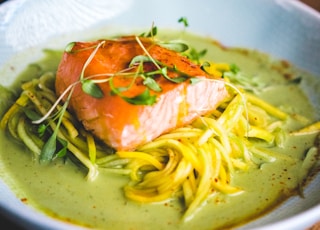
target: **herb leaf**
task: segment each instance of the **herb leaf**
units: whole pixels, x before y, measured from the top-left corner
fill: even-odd
[[[86,93],[93,97],[98,98],[102,98],[104,95],[102,91],[98,85],[93,82],[95,81],[87,79],[86,79],[81,81],[82,83],[82,90]]]
[[[193,77],[191,78],[190,79],[191,85],[193,85],[201,81],[203,79],[199,78]]]
[[[187,78],[188,77],[183,76],[172,78],[167,75],[167,67],[164,67],[160,69],[162,75],[168,80],[175,83],[180,83],[184,82]]]
[[[131,67],[137,63],[146,62],[152,62],[152,61],[148,56],[142,55],[137,55],[139,56],[135,56],[134,59],[133,57],[129,65],[129,67]]]
[[[163,43],[157,43],[161,46],[168,49],[178,52],[183,52],[189,49],[188,45],[184,44],[186,43],[178,42],[165,42]]]
[[[47,131],[47,126],[44,124],[40,124],[37,131],[40,137],[43,137],[45,133],[46,129]]]
[[[290,84],[300,84],[302,80],[302,78],[300,75],[299,77],[292,79],[287,82]]]
[[[146,90],[142,93],[134,97],[130,98],[122,96],[122,98],[126,101],[131,104],[138,105],[153,105],[156,101],[156,95],[151,95],[149,90],[147,87]]]
[[[204,49],[200,51],[195,50],[197,49],[191,48],[187,55],[188,58],[192,60],[197,62],[198,64],[200,63],[200,59],[205,56],[206,52],[207,54],[207,49]]]
[[[27,117],[32,121],[34,121],[40,119],[41,117],[38,113],[33,110],[29,108],[24,108],[24,112]]]
[[[235,64],[231,64],[230,67],[231,72],[235,74],[237,74],[240,70],[240,68]]]
[[[71,53],[73,48],[76,43],[74,42],[70,42],[65,48],[65,52],[70,53]]]
[[[62,145],[62,148],[56,153],[56,157],[64,157],[67,153],[67,148],[68,142],[65,140],[61,138],[57,137],[58,142]]]
[[[52,159],[54,154],[55,154],[56,148],[56,135],[57,134],[53,133],[48,140],[44,145],[41,151],[40,158],[39,157],[40,163],[45,164],[49,163]]]
[[[160,86],[158,84],[153,78],[149,77],[147,77],[143,82],[144,86],[145,85],[152,90],[157,92],[161,92],[162,90]]]
[[[150,31],[146,34],[147,33],[143,33],[139,36],[144,37],[152,37],[156,36],[157,32],[157,27],[153,25],[152,26],[152,27]]]
[[[183,23],[184,27],[188,27],[189,25],[188,21],[186,17],[182,17],[178,19],[179,24],[180,23]]]

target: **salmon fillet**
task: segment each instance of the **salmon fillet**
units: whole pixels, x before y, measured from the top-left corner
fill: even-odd
[[[119,96],[112,94],[109,83],[100,83],[99,86],[105,95],[101,98],[96,98],[85,93],[79,84],[75,87],[69,104],[70,108],[88,131],[90,131],[97,137],[116,150],[133,150],[145,143],[151,141],[162,134],[178,127],[191,123],[194,119],[215,109],[218,105],[228,94],[223,80],[213,81],[202,80],[195,84],[191,84],[189,80],[179,83],[174,83],[166,79],[159,73],[154,78],[163,91],[159,92],[151,91],[151,95],[157,95],[157,102],[151,105],[135,105],[129,103]],[[104,40],[104,44],[98,49],[92,60],[85,70],[84,75],[86,77],[104,73],[117,73],[126,69],[134,57],[146,54],[133,35],[113,40]],[[76,42],[71,52],[65,52],[58,67],[55,84],[57,96],[61,95],[69,85],[79,80],[81,72],[85,63],[93,51],[93,47],[97,45],[101,40],[93,42]],[[167,75],[173,78],[183,75],[201,78],[212,78],[197,65],[187,58],[176,52],[155,44],[151,38],[139,38],[143,45],[154,59],[169,67]],[[137,96],[145,90],[146,86],[142,84],[141,80],[137,79],[133,85],[122,94],[128,97]],[[116,87],[129,85],[132,79],[119,74],[113,78]],[[151,71],[158,69],[152,62],[144,62],[144,71]],[[105,76],[97,76],[93,79],[107,78]],[[129,69],[130,73],[137,69]]]

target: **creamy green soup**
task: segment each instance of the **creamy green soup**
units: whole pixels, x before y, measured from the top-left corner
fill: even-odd
[[[27,148],[14,140],[1,129],[0,136],[0,159],[1,163],[0,176],[25,204],[60,220],[95,229],[200,229],[218,229],[239,226],[255,219],[269,212],[292,195],[297,195],[302,191],[298,188],[301,181],[301,168],[307,149],[314,145],[315,134],[299,136],[288,136],[283,148],[274,147],[272,150],[278,153],[276,161],[261,164],[246,171],[239,171],[234,174],[233,183],[242,188],[245,192],[233,196],[222,194],[217,194],[207,200],[206,204],[188,223],[182,223],[181,218],[183,207],[179,201],[173,200],[155,204],[142,204],[127,200],[124,196],[122,188],[128,181],[127,177],[113,174],[100,170],[99,175],[95,180],[90,182],[85,179],[86,170],[75,165],[72,161],[59,159],[48,165],[44,166],[35,161]],[[208,49],[205,59],[217,62],[235,63],[245,75],[254,80],[261,89],[258,93],[260,97],[291,115],[283,127],[289,132],[300,128],[317,120],[315,105],[311,103],[301,87],[300,78],[313,79],[311,75],[298,69],[284,61],[271,60],[267,55],[252,50],[227,48],[210,39],[190,34],[167,32],[159,35],[164,39],[180,38],[185,40],[198,50]],[[38,76],[40,72],[56,69],[61,57],[62,51],[46,51],[46,58],[28,67],[12,85],[10,89],[17,90],[22,82]],[[1,93],[1,115],[8,106],[9,102],[7,94]]]

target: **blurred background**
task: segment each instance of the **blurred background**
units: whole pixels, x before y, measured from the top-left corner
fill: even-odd
[[[301,1],[315,9],[320,12],[320,0],[299,0]],[[0,4],[6,1],[7,0],[0,0]]]
[[[303,2],[308,5],[317,10],[318,11],[320,11],[320,0],[301,0],[301,2]]]
[[[312,7],[318,11],[320,12],[320,0],[300,0],[303,2]]]

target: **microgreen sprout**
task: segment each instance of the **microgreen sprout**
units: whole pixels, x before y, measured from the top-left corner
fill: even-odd
[[[99,87],[90,79],[84,79],[84,73],[87,67],[90,63],[94,57],[99,48],[105,43],[105,41],[101,41],[96,47],[95,50],[91,53],[89,57],[86,61],[82,69],[80,76],[80,81],[82,85],[82,90],[93,97],[97,98],[101,98],[103,97],[103,93]]]
[[[187,51],[189,49],[188,45],[185,44],[185,43],[173,41],[169,41],[171,42],[167,42],[157,43],[161,46],[168,49],[181,53]]]
[[[240,70],[240,68],[235,64],[230,64],[230,71],[235,74],[237,74]]]
[[[185,28],[189,26],[189,25],[188,21],[186,17],[182,17],[178,19],[178,22],[183,24]]]
[[[73,90],[74,89],[72,89],[68,96],[67,100],[66,101],[59,112],[58,119],[56,126],[54,129],[52,134],[44,145],[41,151],[39,162],[45,164],[48,163],[55,158],[54,154],[63,155],[66,151],[66,150],[68,143],[67,141],[64,141],[59,138],[58,137],[59,130],[64,114],[66,112]],[[63,146],[63,147],[60,151],[56,152],[57,146],[57,141],[59,141]]]
[[[200,51],[195,50],[194,48],[190,48],[188,53],[186,55],[189,59],[194,61],[198,64],[200,64],[200,59],[204,57],[206,55],[207,51],[208,50],[204,49]]]
[[[73,50],[73,49],[76,44],[76,42],[71,42],[68,44],[67,45],[64,50],[67,53],[75,53],[87,50],[92,49],[97,47],[97,45],[93,45],[93,46],[86,47],[82,49]]]
[[[153,22],[150,30],[148,33],[143,33],[139,36],[142,37],[149,37],[153,38],[154,37],[157,35],[157,30],[158,30],[156,26],[155,27]]]
[[[72,52],[72,50],[76,43],[74,42],[70,42],[65,48],[65,52],[70,53]]]
[[[194,78],[190,78],[190,83],[193,85],[203,80],[204,79],[200,78],[192,77]]]

